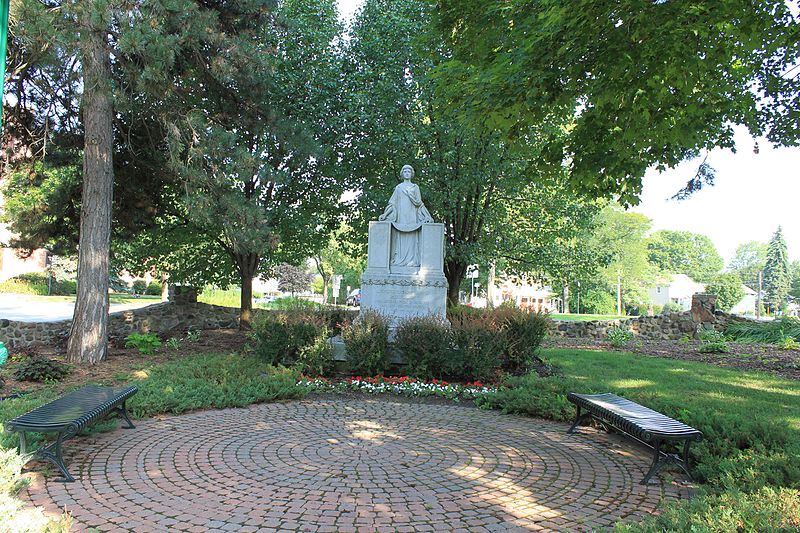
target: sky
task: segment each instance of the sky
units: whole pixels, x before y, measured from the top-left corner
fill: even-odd
[[[695,174],[702,159],[687,162],[661,173],[652,169],[644,176],[641,203],[631,210],[644,214],[653,220],[653,229],[685,230],[708,235],[728,265],[738,245],[752,240],[767,242],[781,225],[791,259],[800,259],[800,148],[772,148],[765,139],[753,139],[744,128],[737,128],[736,138],[737,153],[722,149],[711,151],[707,161],[716,171],[715,186],[702,189],[685,201],[668,200]],[[340,13],[345,20],[351,17],[363,0],[339,0]],[[753,146],[758,140],[759,153],[754,155]]]

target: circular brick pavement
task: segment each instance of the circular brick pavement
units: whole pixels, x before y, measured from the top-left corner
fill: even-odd
[[[144,531],[272,531],[277,530],[324,531],[481,531],[578,530],[608,526],[620,519],[637,519],[655,510],[663,498],[683,497],[683,490],[673,484],[638,485],[650,463],[646,453],[615,437],[589,429],[569,436],[564,425],[457,406],[417,404],[391,401],[339,399],[268,404],[140,421],[135,430],[119,430],[69,442],[67,462],[77,482],[67,484],[52,480],[33,483],[26,493],[32,502],[54,512],[67,508],[77,529]]]

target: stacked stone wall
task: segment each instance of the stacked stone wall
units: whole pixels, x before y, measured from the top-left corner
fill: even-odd
[[[699,328],[712,329],[723,332],[731,321],[742,321],[748,319],[716,311],[710,320],[697,321],[690,310],[682,313],[670,313],[662,315],[641,317],[634,317],[624,320],[592,321],[581,322],[573,321],[553,321],[550,333],[554,336],[573,338],[582,338],[605,339],[610,329],[617,327],[622,327],[632,332],[635,336],[644,340],[679,340],[684,337],[697,338]]]
[[[185,331],[191,329],[217,329],[238,327],[239,309],[193,302],[185,303],[175,303],[169,302],[110,314],[110,337],[123,338],[134,332],[145,333],[149,332],[161,334],[174,331]],[[0,319],[0,341],[13,348],[47,344],[61,344],[67,339],[71,325],[71,320],[52,322],[24,322]]]

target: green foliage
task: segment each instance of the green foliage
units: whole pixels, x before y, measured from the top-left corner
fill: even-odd
[[[800,350],[800,343],[794,338],[790,336],[785,336],[777,345],[783,350]]]
[[[749,241],[738,246],[733,257],[728,266],[730,271],[738,273],[743,283],[754,290],[758,290],[758,274],[763,270],[766,262],[768,244],[755,241]]]
[[[592,314],[608,315],[616,313],[616,300],[614,296],[605,290],[597,289],[589,289],[581,298],[581,305],[582,311]]]
[[[148,287],[146,280],[142,279],[135,279],[132,284],[132,290],[134,294],[145,294]]]
[[[713,294],[718,297],[716,306],[721,310],[727,312],[740,302],[745,295],[741,280],[738,273],[732,272],[715,275],[706,286],[705,292]]]
[[[734,490],[720,494],[702,493],[687,501],[668,506],[657,516],[649,517],[638,523],[620,524],[613,529],[617,533],[660,533],[666,531],[701,531],[711,533],[780,531],[786,532],[800,530],[800,493],[794,489],[765,487],[752,492],[745,492]]]
[[[494,408],[510,414],[522,414],[528,416],[559,421],[567,421],[574,418],[575,408],[566,398],[566,394],[570,391],[590,392],[586,387],[575,381],[554,376],[542,377],[533,372],[527,375],[507,378],[504,383],[507,387],[500,388],[496,394],[482,398],[475,402],[480,406]]]
[[[59,381],[70,374],[71,370],[70,366],[55,360],[43,357],[33,357],[20,362],[14,370],[14,378],[19,381],[45,382],[52,381]]]
[[[506,339],[506,350],[502,362],[502,369],[513,375],[523,374],[533,369],[536,364],[544,363],[538,356],[539,347],[549,331],[551,322],[545,313],[534,313],[516,310],[502,312],[498,318],[503,320],[503,328]]]
[[[412,317],[401,321],[397,326],[395,333],[394,347],[402,354],[406,364],[407,374],[424,379],[442,379],[447,377],[447,373],[454,365],[455,354],[453,348],[454,341],[452,332],[449,323],[437,317],[430,316],[426,317]]]
[[[157,348],[161,346],[161,341],[156,333],[132,333],[126,337],[125,344],[125,348],[136,348],[140,354],[149,355],[153,353]]]
[[[597,261],[593,250],[577,246],[576,239],[590,226],[597,207],[593,200],[571,193],[562,163],[542,165],[540,156],[544,139],[560,138],[562,131],[549,125],[539,130],[523,131],[517,146],[511,147],[506,138],[486,126],[467,124],[460,120],[458,108],[449,106],[439,96],[440,81],[435,74],[437,65],[452,55],[447,36],[436,29],[437,11],[435,3],[410,0],[367,0],[357,15],[345,49],[347,76],[345,96],[348,133],[346,149],[355,156],[344,159],[352,175],[361,177],[357,230],[366,236],[366,224],[382,211],[397,172],[405,164],[413,164],[425,203],[434,218],[447,226],[445,270],[450,286],[450,303],[454,305],[467,265],[502,257],[520,271],[547,271],[560,278],[585,270],[595,270]]]
[[[662,314],[673,313],[678,313],[683,312],[683,308],[680,304],[672,302],[666,302],[662,308]]]
[[[712,279],[723,267],[724,263],[710,238],[705,235],[684,231],[659,230],[654,233],[647,245],[649,252],[649,260],[665,272],[685,274],[696,281],[704,283]]]
[[[729,323],[725,333],[735,341],[777,344],[782,342],[788,337],[800,342],[800,321],[798,318],[785,316],[768,322],[752,321],[737,321]]]
[[[171,349],[176,351],[180,349],[181,345],[181,341],[179,338],[175,337],[170,337],[165,343],[167,347]]]
[[[787,253],[787,246],[782,234],[782,230],[780,226],[768,244],[766,260],[763,273],[763,286],[765,294],[765,302],[769,307],[773,313],[781,309],[785,303],[790,289],[791,281],[789,273],[789,265]]]
[[[713,329],[709,329],[701,328],[698,333],[698,337],[700,341],[700,345],[698,351],[702,353],[726,353],[730,352],[730,348],[726,341],[725,335],[724,334]]]
[[[276,369],[255,358],[236,354],[203,354],[160,365],[146,372],[147,377],[136,383],[140,390],[128,403],[129,411],[138,418],[164,413],[177,414],[198,409],[240,407],[254,403],[303,397],[304,393],[294,385],[300,376],[294,370]]]
[[[606,339],[611,345],[617,348],[621,348],[627,345],[634,337],[633,333],[628,329],[621,326],[610,327],[607,332]]]
[[[509,352],[509,337],[504,323],[500,320],[497,312],[488,311],[478,312],[471,312],[467,310],[454,310],[447,314],[452,327],[455,355],[448,370],[449,377],[465,381],[491,381],[497,377],[499,367],[502,363],[502,356]]]
[[[154,281],[147,285],[145,290],[145,294],[147,295],[160,296],[162,292],[162,284]]]
[[[325,375],[333,369],[333,356],[332,349],[328,340],[330,336],[328,317],[314,311],[298,309],[299,310],[276,311],[259,313],[253,323],[253,331],[254,351],[259,358],[269,364],[279,364],[296,367],[299,371],[309,375]]]
[[[348,355],[348,370],[355,375],[372,376],[384,374],[389,367],[389,348],[388,341],[389,323],[387,318],[373,311],[362,311],[357,319],[344,327],[341,333]]]
[[[751,132],[764,132],[773,143],[791,145],[798,143],[794,111],[799,107],[798,79],[786,74],[800,59],[796,36],[797,18],[786,2],[718,2],[703,0],[687,5],[669,1],[612,3],[578,0],[532,2],[497,0],[441,0],[438,26],[452,47],[449,56],[437,66],[438,93],[465,123],[491,126],[513,139],[524,138],[527,128],[563,127],[563,135],[543,139],[542,159],[555,163],[568,159],[575,187],[596,196],[619,196],[622,202],[636,204],[646,169],[672,167],[713,147],[734,146],[734,123],[746,125]]]
[[[48,295],[48,288],[46,283],[34,283],[18,276],[7,280],[0,283],[0,293],[26,294],[31,295]]]

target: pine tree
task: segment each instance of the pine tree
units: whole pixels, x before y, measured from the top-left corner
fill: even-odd
[[[768,247],[767,256],[763,279],[765,295],[765,303],[769,309],[773,313],[781,308],[786,301],[790,286],[789,266],[787,254],[787,246],[782,234],[782,228],[779,226],[769,243]]]

